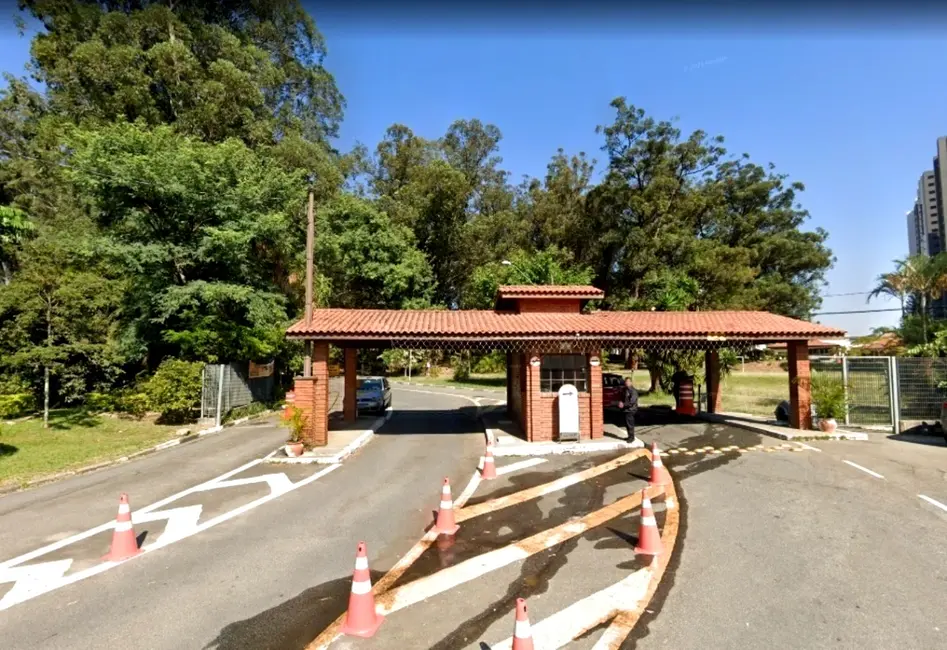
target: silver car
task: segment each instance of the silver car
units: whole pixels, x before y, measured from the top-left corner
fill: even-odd
[[[368,377],[360,379],[357,393],[357,406],[359,411],[369,411],[382,412],[391,406],[392,398],[392,393],[390,384],[387,378],[381,377]]]

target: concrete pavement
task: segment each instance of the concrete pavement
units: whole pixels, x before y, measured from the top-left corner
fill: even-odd
[[[434,410],[425,396],[396,390],[393,416],[372,442],[335,471],[308,485],[192,537],[136,559],[107,572],[29,600],[0,613],[0,634],[5,647],[90,649],[120,644],[144,648],[300,648],[345,608],[356,542],[366,540],[373,568],[383,571],[409,548],[431,518],[431,505],[436,506],[441,477],[447,476],[459,484],[467,480],[482,450],[483,434],[473,417],[476,406],[460,397],[443,396]],[[109,495],[104,518],[114,517],[115,484],[102,487]],[[86,480],[98,474],[68,480],[58,485],[61,498],[68,498],[69,482]],[[84,527],[100,522],[97,515],[69,525]]]
[[[663,581],[623,648],[704,648],[941,647],[944,643],[943,595],[947,588],[947,513],[916,496],[923,493],[946,504],[947,448],[932,438],[930,445],[878,437],[869,442],[788,443],[731,427],[691,421],[661,421],[643,412],[637,434],[647,442],[657,439],[678,482],[682,518],[678,545]],[[415,544],[431,520],[441,477],[448,476],[459,493],[483,449],[482,429],[474,419],[477,404],[495,404],[503,394],[395,386],[394,416],[372,441],[331,473],[217,526],[104,573],[0,611],[0,639],[10,648],[97,648],[119,643],[145,648],[303,648],[343,612],[348,596],[356,542],[365,539],[375,582]],[[393,614],[375,639],[365,642],[340,641],[338,647],[484,649],[512,633],[512,598],[529,596],[534,623],[561,614],[569,605],[640,569],[631,550],[637,530],[637,512],[629,511],[611,523],[535,553]],[[28,492],[0,497],[0,516],[15,523],[0,530],[0,560],[53,538],[56,527],[75,531],[114,517],[116,481],[134,481],[155,498],[178,489],[176,481],[199,482],[236,466],[260,445],[258,457],[283,441],[281,430],[270,440],[258,431],[197,458],[175,456],[206,442],[224,441],[229,432],[131,463]],[[567,524],[639,488],[648,468],[641,462],[509,509],[466,520],[453,549],[431,548],[396,584],[414,584],[485,552],[498,551],[537,531]],[[468,506],[476,509],[569,472],[584,471],[624,452],[598,457],[550,457],[506,475],[476,491]],[[168,476],[177,465],[160,463],[137,474],[108,474],[162,457],[182,465],[181,479]],[[569,643],[568,648],[598,648],[602,626]],[[205,502],[209,517],[243,498],[221,493],[215,502]],[[320,468],[269,466],[265,471],[287,471],[294,483]],[[85,504],[99,499],[106,494],[103,513],[84,517]],[[523,460],[498,458],[498,468]],[[20,544],[16,527],[30,538]]]

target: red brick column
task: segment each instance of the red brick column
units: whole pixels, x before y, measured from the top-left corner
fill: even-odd
[[[307,379],[311,382],[310,395],[310,400],[301,400],[297,394],[297,404],[303,404],[308,403],[310,406],[307,421],[308,425],[303,435],[303,440],[309,447],[320,447],[328,445],[328,364],[329,348],[328,343],[313,343],[312,354],[312,377]],[[297,378],[297,384],[301,381]]]
[[[357,348],[347,347],[344,350],[344,377],[343,400],[343,417],[346,422],[351,422],[357,420]]]
[[[707,400],[707,409],[709,413],[719,413],[721,410],[720,371],[720,359],[718,350],[705,351],[705,372]]]
[[[790,413],[790,423],[793,428],[804,430],[808,430],[812,428],[811,411],[811,401],[810,366],[807,341],[790,341],[787,346],[789,371]]]
[[[526,439],[531,442],[550,439],[551,425],[544,426],[543,421],[549,418],[541,398],[540,377],[540,363],[532,363],[541,359],[541,354],[529,352],[525,355],[526,365],[524,369],[527,381],[526,400],[526,420],[527,424]]]
[[[506,404],[505,411],[508,417],[512,417],[514,412],[513,399],[513,391],[518,388],[513,385],[515,379],[512,366],[513,362],[513,354],[508,352],[506,355]]]
[[[604,420],[602,384],[602,372],[600,356],[596,354],[592,354],[589,358],[590,368],[589,366],[590,414],[590,425],[591,429],[588,433],[592,439],[602,438],[604,434]],[[586,432],[582,432],[582,437],[586,437]]]

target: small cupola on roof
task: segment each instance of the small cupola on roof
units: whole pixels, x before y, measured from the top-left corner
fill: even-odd
[[[605,296],[603,291],[592,286],[570,285],[514,285],[499,287],[494,308],[499,312],[530,313],[580,313],[583,307],[589,300],[601,299]]]

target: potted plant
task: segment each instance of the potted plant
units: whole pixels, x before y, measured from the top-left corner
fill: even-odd
[[[284,446],[284,450],[287,456],[294,457],[302,456],[304,445],[302,441],[302,433],[305,427],[306,422],[301,410],[290,406],[287,410],[287,414],[284,418],[290,430],[290,437]]]
[[[819,428],[826,433],[833,433],[837,426],[837,418],[843,418],[848,404],[847,389],[841,380],[817,373],[811,380],[811,394],[812,402],[819,420]]]

